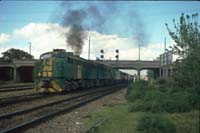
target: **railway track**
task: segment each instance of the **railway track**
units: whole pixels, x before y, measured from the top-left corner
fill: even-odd
[[[39,124],[40,122],[48,119],[54,116],[71,110],[81,106],[89,102],[96,100],[96,99],[104,96],[114,92],[122,88],[122,86],[117,86],[119,87],[115,87],[115,89],[111,88],[109,89],[99,90],[87,93],[72,97],[57,101],[42,105],[36,106],[31,108],[20,110],[14,111],[16,112],[8,113],[0,115],[0,133],[11,132],[18,132],[22,130],[24,130],[30,126],[34,126],[35,124]]]
[[[36,99],[40,99],[47,98],[51,96],[53,96],[56,94],[47,95],[39,94],[35,93],[37,94],[30,94],[17,96],[5,98],[0,99],[0,107],[5,106],[3,107],[8,106],[9,106],[13,104],[24,102],[28,102]]]
[[[34,85],[34,83],[8,83],[6,84],[2,84],[0,85],[0,89],[3,88],[17,87],[24,86]]]
[[[34,87],[34,85],[26,85],[22,86],[10,86],[4,87],[0,87],[0,92],[7,92],[16,91],[20,91],[24,90],[33,89]]]

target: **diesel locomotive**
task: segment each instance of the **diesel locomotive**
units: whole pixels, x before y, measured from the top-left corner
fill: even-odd
[[[80,88],[88,88],[114,84],[120,83],[124,82],[125,84],[133,78],[129,75],[111,67],[95,61],[87,60],[76,55],[75,55],[71,52],[66,52],[65,50],[61,49],[54,49],[53,51],[45,53],[41,55],[39,60],[35,63],[34,74],[34,78],[35,90],[38,92],[60,92],[72,90]]]

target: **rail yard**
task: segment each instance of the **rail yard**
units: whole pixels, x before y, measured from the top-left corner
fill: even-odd
[[[0,115],[0,132],[20,131],[24,130],[33,126],[36,124],[41,123],[41,120],[46,120],[58,114],[65,112],[71,111],[71,110],[76,108],[96,99],[114,92],[124,87],[124,85],[117,85],[119,86],[105,87],[101,87],[97,89],[93,89],[78,91],[69,92],[68,94],[41,94],[37,93],[29,94],[22,95],[21,92],[18,96],[17,94],[12,97],[10,96],[6,98],[0,98],[0,104],[1,108]]]
[[[73,55],[73,53],[66,52],[62,49],[56,49],[51,52],[48,52],[41,55],[39,60],[36,63],[34,70],[34,84],[30,83],[7,84],[0,86],[0,108],[1,106],[0,115],[0,129],[1,133],[8,132],[16,132],[25,131],[29,127],[33,127],[41,122],[61,113],[71,111],[76,108],[84,105],[87,103],[95,100],[106,95],[113,93],[127,86],[129,82],[133,80],[132,76],[122,72],[107,65],[102,64],[80,58],[79,56]]]
[[[0,133],[200,133],[200,24],[199,13],[200,1],[180,1],[172,2],[146,1],[142,2],[138,1],[54,1],[14,1],[0,0],[0,117]]]

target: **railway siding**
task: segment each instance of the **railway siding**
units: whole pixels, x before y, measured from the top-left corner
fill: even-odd
[[[125,96],[126,90],[127,89],[123,89],[107,96],[105,96],[99,99],[87,104],[86,105],[79,108],[70,112],[59,116],[45,122],[33,128],[28,129],[26,132],[29,133],[42,132],[55,133],[62,132],[77,133],[81,133],[86,131],[87,129],[88,128],[83,125],[83,121],[87,118],[90,117],[90,113],[100,110],[104,108],[104,106],[107,106],[118,103],[122,103],[126,102]]]
[[[119,90],[121,87],[118,86],[118,87],[110,89],[103,90],[99,91],[90,92],[86,94],[80,95],[82,96],[77,96],[74,98],[70,98],[63,101],[57,102],[55,105],[54,103],[47,106],[45,105],[35,109],[31,109],[28,111],[21,113],[14,113],[16,114],[9,116],[10,115],[6,115],[6,117],[1,116],[1,124],[0,128],[2,132],[15,131],[20,131],[17,129],[24,129],[24,126],[28,127],[26,126],[32,125],[41,121],[41,120],[45,120],[51,117],[63,112],[64,111],[69,111],[72,109],[76,108],[85,104],[86,103],[94,100],[105,95],[112,93],[115,91]],[[33,112],[30,111],[34,110],[33,111]]]

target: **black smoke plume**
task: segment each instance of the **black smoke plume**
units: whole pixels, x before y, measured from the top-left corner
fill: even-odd
[[[62,25],[70,28],[68,33],[66,35],[66,42],[68,46],[69,46],[74,50],[75,54],[79,55],[82,53],[82,49],[84,45],[84,39],[86,39],[87,35],[86,29],[87,30],[91,30],[91,29],[99,31],[102,31],[103,28],[102,27],[106,18],[100,11],[100,9],[95,6],[95,4],[88,3],[88,6],[80,9],[72,9],[68,7],[73,7],[74,4],[70,3],[72,2],[67,2],[63,4],[62,5],[64,10],[64,14],[62,18],[62,22],[61,23]]]
[[[81,4],[77,6],[77,2],[63,2],[62,6],[64,13],[62,17],[62,21],[61,23],[63,26],[70,27],[69,31],[66,35],[66,41],[67,45],[71,47],[73,51],[74,49],[75,54],[80,55],[82,51],[82,49],[84,45],[84,41],[88,35],[87,34],[86,30],[93,30],[102,33],[110,34],[114,34],[118,33],[127,35],[129,32],[129,36],[133,36],[135,41],[138,43],[142,44],[144,47],[148,42],[148,35],[146,31],[145,25],[140,16],[134,5],[134,7],[129,9],[126,14],[121,14],[121,16],[118,14],[123,13],[119,7],[123,7],[123,4],[116,2],[83,2],[81,6]]]
[[[69,26],[70,28],[68,34],[66,34],[66,41],[68,45],[69,46],[74,50],[75,54],[80,55],[82,51],[82,48],[84,44],[83,40],[84,40],[87,35],[85,33],[84,29],[82,25],[83,21],[86,16],[86,15],[85,11],[81,10],[71,10],[73,11],[68,11],[63,17],[62,25],[63,24],[65,26]]]

